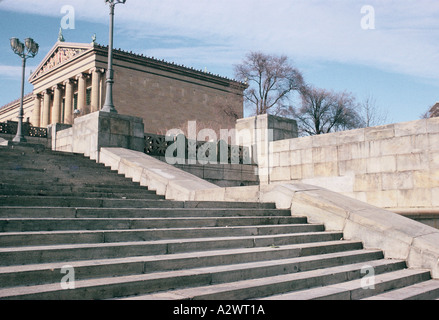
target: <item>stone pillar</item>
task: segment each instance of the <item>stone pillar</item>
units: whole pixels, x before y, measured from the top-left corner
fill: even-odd
[[[95,68],[91,70],[92,77],[92,81],[91,102],[91,112],[95,112],[99,110],[100,108],[100,92],[101,70],[96,68]]]
[[[270,148],[270,142],[281,140],[296,138],[298,137],[297,123],[295,120],[283,118],[265,114],[253,117],[242,119],[238,119],[235,126],[236,132],[236,145],[241,145],[250,147],[253,161],[258,164],[258,168],[259,180],[262,185],[270,183],[270,177],[274,164],[273,152]]]
[[[66,124],[73,124],[73,91],[74,81],[71,79],[69,79],[64,82],[65,88],[65,102],[64,123]]]
[[[50,117],[50,109],[51,95],[51,91],[48,89],[44,91],[44,100],[42,118],[41,123],[41,127],[46,127],[49,125]]]
[[[78,75],[77,74],[76,78],[78,81],[78,97],[77,108],[79,111],[81,116],[85,114],[86,100],[86,76],[82,73]]]
[[[34,97],[34,106],[32,114],[32,118],[31,122],[32,126],[36,127],[40,127],[41,105],[41,96],[40,94],[36,94]]]
[[[51,124],[54,124],[61,123],[61,112],[62,104],[61,95],[61,91],[62,89],[60,85],[55,85],[52,89],[54,93],[53,109],[52,113],[52,117]]]

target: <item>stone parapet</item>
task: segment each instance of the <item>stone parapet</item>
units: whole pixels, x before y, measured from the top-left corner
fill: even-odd
[[[379,207],[391,210],[429,208],[439,208],[439,117],[408,122],[300,138],[270,142],[270,161],[266,170],[269,174],[269,178],[260,182],[277,183],[298,182],[321,186]]]
[[[120,147],[139,151],[143,151],[144,147],[144,127],[142,118],[141,118],[99,111],[75,119],[73,126],[67,129],[59,131],[53,130],[59,126],[54,126],[51,131],[54,142],[52,144],[54,150],[67,152],[80,153],[94,160],[98,160],[101,147]]]

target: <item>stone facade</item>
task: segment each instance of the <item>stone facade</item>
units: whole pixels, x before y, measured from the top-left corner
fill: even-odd
[[[202,123],[214,123],[218,127],[226,129],[233,128],[237,118],[243,118],[243,95],[246,85],[226,78],[174,64],[114,49],[114,103],[119,113],[143,118],[146,131],[151,133],[184,126],[186,122],[195,120]],[[46,56],[29,79],[34,88],[33,93],[27,97],[24,107],[25,111],[25,122],[28,118],[34,127],[43,127],[56,123],[73,124],[74,119],[100,110],[105,102],[105,87],[108,48],[95,44],[85,44],[58,42]],[[19,102],[15,102],[0,108],[0,122],[17,119]]]

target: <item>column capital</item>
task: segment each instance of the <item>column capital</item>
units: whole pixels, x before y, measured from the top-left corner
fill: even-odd
[[[95,72],[102,74],[106,73],[105,72],[105,69],[103,68],[97,67],[93,67],[95,68],[91,68],[88,73],[91,74]]]
[[[77,74],[75,77],[76,80],[83,79],[88,79],[90,76],[90,74],[85,72],[80,72],[82,73]]]
[[[43,90],[43,94],[48,94],[49,95],[53,93],[53,89],[49,88]]]
[[[75,79],[70,78],[68,79],[63,81],[62,83],[65,87],[67,84],[76,84],[77,82],[77,80]]]
[[[64,89],[64,85],[62,84],[57,84],[53,86],[52,86],[51,90],[54,91],[57,89]]]

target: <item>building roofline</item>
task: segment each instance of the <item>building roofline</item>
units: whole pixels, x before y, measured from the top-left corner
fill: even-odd
[[[199,70],[194,68],[172,62],[165,61],[164,59],[158,59],[154,57],[147,56],[143,54],[138,54],[131,52],[125,51],[119,48],[120,49],[113,49],[114,55],[119,57],[124,56],[128,58],[132,58],[142,60],[149,63],[158,68],[167,70],[171,69],[189,74],[197,78],[209,79],[213,80],[217,82],[227,82],[234,85],[239,87],[243,90],[247,88],[248,85],[235,79],[233,79],[209,72],[203,70]],[[105,51],[103,52],[108,52],[108,46],[104,46],[99,44],[95,44],[94,47],[95,49]]]
[[[94,48],[93,44],[67,42],[66,42],[57,41],[50,51],[46,54],[37,67],[36,67],[34,72],[29,76],[28,81],[29,82],[31,83],[42,76],[44,75],[37,75],[38,73],[48,60],[55,52],[59,47],[67,48],[82,49],[86,51],[82,53],[84,53]]]
[[[18,98],[2,106],[0,106],[0,112],[7,108],[12,106],[20,102],[21,98]],[[24,95],[23,100],[24,101],[32,97],[33,96],[33,92],[31,92]]]

